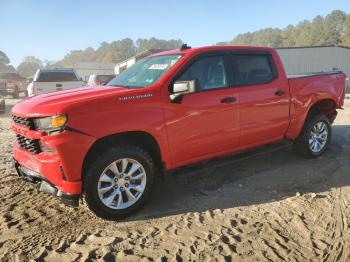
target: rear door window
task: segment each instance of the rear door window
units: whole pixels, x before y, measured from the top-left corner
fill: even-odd
[[[237,86],[246,85],[250,85],[267,83],[273,80],[276,76],[276,71],[274,70],[274,66],[270,55],[233,55],[232,58],[233,65],[235,73],[234,81],[234,85],[239,85]]]
[[[41,72],[39,75],[37,80],[35,81],[38,82],[57,82],[74,81],[78,81],[78,80],[74,72]]]

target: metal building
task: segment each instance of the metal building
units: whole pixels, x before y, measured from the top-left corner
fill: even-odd
[[[350,78],[350,48],[341,46],[315,46],[313,47],[304,47],[282,48],[276,48],[279,54],[287,74],[299,74],[307,72],[312,72],[329,71],[337,69],[343,71]],[[348,79],[347,84],[347,93],[350,93],[350,82]]]

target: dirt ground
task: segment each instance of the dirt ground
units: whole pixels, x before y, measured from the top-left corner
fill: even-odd
[[[289,144],[284,143],[188,168],[166,175],[163,181],[159,181],[147,206],[134,216],[123,222],[104,221],[95,217],[83,206],[76,208],[66,207],[55,198],[47,194],[38,192],[15,176],[15,172],[10,164],[10,160],[14,135],[10,131],[8,114],[0,115],[0,261],[26,261],[30,259],[41,261],[91,261],[95,260],[114,261],[210,261],[214,260],[223,261],[350,261],[350,99],[346,100],[345,110],[341,111],[333,127],[333,139],[329,150],[318,160],[308,160],[297,158]],[[8,99],[8,111],[18,100]]]

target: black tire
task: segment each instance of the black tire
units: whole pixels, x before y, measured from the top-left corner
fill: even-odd
[[[113,220],[118,220],[124,218],[140,209],[150,196],[156,175],[156,167],[153,160],[147,152],[141,148],[131,145],[121,145],[110,149],[101,154],[101,155],[92,162],[84,180],[83,189],[83,199],[88,208],[97,216],[104,219]],[[98,193],[98,183],[100,176],[105,169],[107,167],[113,162],[122,158],[130,158],[136,160],[143,166],[146,174],[146,184],[142,195],[134,204],[127,208],[123,209],[114,209],[107,206],[100,200]]]
[[[310,158],[316,158],[323,154],[326,150],[330,142],[331,138],[332,131],[331,128],[331,124],[329,120],[326,115],[320,114],[316,114],[308,117],[301,132],[299,136],[294,142],[293,147],[296,153],[301,156],[303,157]],[[321,122],[325,124],[328,132],[328,134],[325,146],[318,152],[314,152],[310,147],[309,142],[310,135],[313,127],[320,122]]]

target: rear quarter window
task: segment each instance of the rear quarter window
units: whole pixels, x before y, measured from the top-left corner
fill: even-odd
[[[36,81],[37,82],[59,82],[78,81],[78,80],[74,72],[41,72],[38,77]]]
[[[277,76],[272,59],[270,55],[235,55],[232,60],[235,73],[234,82],[235,85],[250,85],[267,83],[273,80]]]

